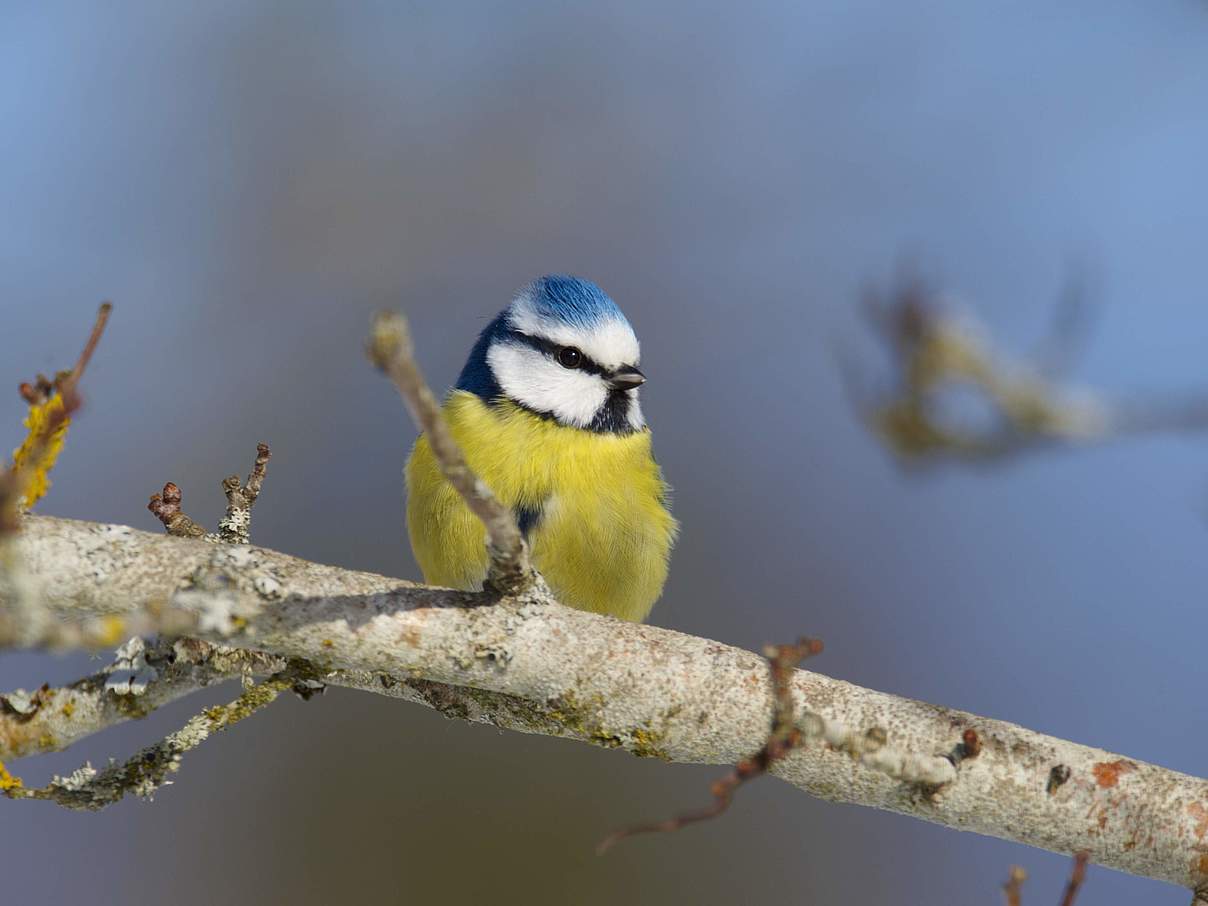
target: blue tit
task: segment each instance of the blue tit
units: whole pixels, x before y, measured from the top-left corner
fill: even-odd
[[[639,369],[639,344],[631,326],[614,301],[592,282],[569,276],[545,276],[526,287],[483,329],[442,411],[471,468],[515,514],[530,547],[532,560],[560,601],[577,608],[636,621],[645,619],[663,589],[678,525],[668,510],[669,489],[652,454],[651,435],[637,398],[645,377]],[[406,466],[408,532],[414,554],[429,584],[468,590],[481,589],[488,566],[483,527],[441,474],[425,437],[420,435]]]

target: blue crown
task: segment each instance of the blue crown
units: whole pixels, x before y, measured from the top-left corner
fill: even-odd
[[[538,316],[580,328],[589,328],[607,320],[626,321],[625,317],[614,301],[595,284],[588,280],[566,275],[547,275],[536,280],[522,291],[521,298],[527,297]]]

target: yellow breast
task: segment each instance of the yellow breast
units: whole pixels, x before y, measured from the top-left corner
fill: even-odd
[[[668,489],[652,456],[649,430],[624,435],[592,432],[564,426],[506,402],[488,406],[474,394],[455,390],[445,403],[444,414],[470,466],[506,505],[529,516],[528,538],[534,562],[562,603],[631,620],[643,620],[661,593],[677,525],[664,504]],[[440,473],[425,437],[420,436],[407,463],[407,524],[413,551],[428,583],[463,589],[480,588],[487,568],[483,527]]]

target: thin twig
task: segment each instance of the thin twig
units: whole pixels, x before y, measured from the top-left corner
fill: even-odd
[[[267,444],[262,442],[257,445],[257,455],[253,469],[245,484],[241,484],[237,475],[230,476],[223,481],[223,489],[228,502],[226,513],[219,524],[219,534],[221,543],[250,544],[250,532],[251,510],[259,495],[271,452]]]
[[[68,379],[70,385],[74,388],[80,381],[103,334],[113,307],[111,302],[105,301],[99,307],[97,317],[90,335]]]
[[[129,641],[114,662],[103,670],[60,687],[43,686],[31,693],[19,689],[0,695],[0,760],[6,761],[65,749],[81,739],[129,720],[143,718],[159,708],[209,686],[238,677],[271,675],[287,667],[284,659],[254,651],[230,648],[192,639],[180,639],[143,645],[140,639],[131,658]]]
[[[1008,879],[1003,888],[1006,906],[1021,906],[1022,900],[1022,886],[1028,877],[1026,872],[1021,866],[1012,866]]]
[[[202,537],[207,534],[207,530],[184,513],[181,508],[182,500],[182,492],[174,482],[169,482],[164,485],[162,492],[151,495],[147,509],[162,522],[168,534],[179,537]]]
[[[81,378],[103,334],[112,310],[112,303],[105,302],[100,305],[90,334],[72,370],[63,374],[53,383],[41,377],[34,388],[27,384],[20,385],[21,395],[29,402],[42,401],[57,391],[63,404],[54,411],[45,427],[33,440],[33,445],[23,463],[5,472],[0,478],[0,536],[15,533],[19,527],[18,512],[33,470],[43,460],[55,436],[81,406],[82,402],[78,389]]]
[[[1085,878],[1090,853],[1082,851],[1075,854],[1070,876],[1060,902],[1060,906],[1073,906]]]
[[[269,446],[262,442],[257,445],[257,456],[246,483],[241,483],[237,475],[230,476],[221,483],[228,507],[216,533],[208,533],[204,527],[185,514],[182,509],[182,492],[174,482],[168,482],[160,493],[151,495],[147,508],[164,526],[167,533],[174,536],[199,538],[216,543],[233,544],[250,544],[251,511],[259,496],[266,473],[266,466],[272,454]]]
[[[499,594],[517,594],[526,590],[534,580],[525,543],[512,511],[501,503],[488,486],[471,470],[450,431],[439,404],[424,379],[416,361],[408,323],[402,315],[387,312],[380,314],[374,321],[367,353],[373,364],[389,376],[401,395],[412,417],[426,437],[443,475],[462,497],[470,509],[485,526],[491,563],[486,585]]]
[[[710,806],[661,821],[638,825],[616,831],[598,845],[596,854],[603,854],[623,839],[639,834],[673,832],[689,825],[717,817],[728,808],[738,787],[750,780],[767,773],[772,766],[802,743],[802,732],[795,724],[795,708],[790,683],[793,672],[802,661],[821,652],[823,644],[817,639],[802,638],[796,644],[769,646],[763,651],[768,660],[773,690],[773,714],[768,738],[764,746],[752,756],[739,762],[731,773],[714,782],[710,787],[714,800]]]
[[[178,771],[183,754],[198,746],[214,733],[225,729],[269,705],[283,692],[293,688],[300,678],[292,667],[257,685],[249,686],[235,701],[210,708],[189,720],[183,728],[156,744],[142,750],[122,764],[109,767],[99,772],[87,764],[66,778],[56,777],[44,788],[26,788],[14,777],[3,791],[8,798],[48,800],[69,809],[97,811],[113,804],[131,793],[148,799],[160,787],[170,782],[169,775]]]

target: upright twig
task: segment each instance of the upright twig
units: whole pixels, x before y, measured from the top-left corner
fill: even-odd
[[[267,464],[271,456],[271,450],[265,442],[257,444],[257,456],[246,483],[241,483],[236,474],[223,480],[222,487],[227,500],[227,508],[216,533],[208,533],[204,527],[185,514],[182,509],[182,492],[174,482],[164,484],[162,492],[151,495],[147,508],[164,526],[167,533],[172,536],[201,538],[210,542],[228,544],[250,544],[251,511],[259,496],[266,473]]]
[[[380,314],[374,321],[367,353],[373,364],[389,376],[401,395],[413,419],[426,437],[443,475],[463,498],[470,509],[485,526],[490,560],[487,587],[500,594],[517,594],[527,589],[534,580],[525,542],[512,511],[501,503],[488,486],[470,469],[443,416],[440,405],[426,383],[416,361],[408,323],[402,315],[388,312]]]
[[[54,383],[40,377],[35,386],[25,383],[20,385],[21,394],[29,403],[43,402],[57,391],[62,403],[53,410],[46,425],[29,438],[28,446],[19,462],[0,476],[0,535],[15,533],[18,528],[18,511],[33,473],[44,460],[57,435],[80,407],[82,401],[78,390],[80,381],[103,334],[112,310],[112,303],[106,302],[100,305],[90,334],[72,370],[62,374]]]
[[[1071,871],[1058,906],[1074,906],[1077,895],[1084,881],[1090,855],[1084,850],[1074,854]],[[1022,906],[1022,886],[1028,876],[1026,871],[1020,866],[1012,866],[1008,879],[1003,888],[1006,906]]]
[[[259,495],[266,472],[266,468],[271,452],[267,444],[262,442],[257,445],[257,456],[252,470],[246,482],[241,485],[238,475],[231,475],[223,481],[223,489],[228,502],[227,510],[219,525],[220,540],[224,543],[250,544],[250,531],[251,511]]]
[[[1072,869],[1059,906],[1074,906],[1078,893],[1084,881],[1089,860],[1089,853],[1084,850],[1075,854]]]
[[[1022,906],[1022,887],[1027,878],[1027,873],[1021,866],[1012,866],[1006,883],[1004,883],[1003,888],[1006,906]]]
[[[172,536],[201,538],[207,534],[207,530],[184,513],[181,507],[183,498],[180,488],[174,482],[167,482],[164,486],[162,492],[151,495],[147,508],[164,526],[167,533]]]

